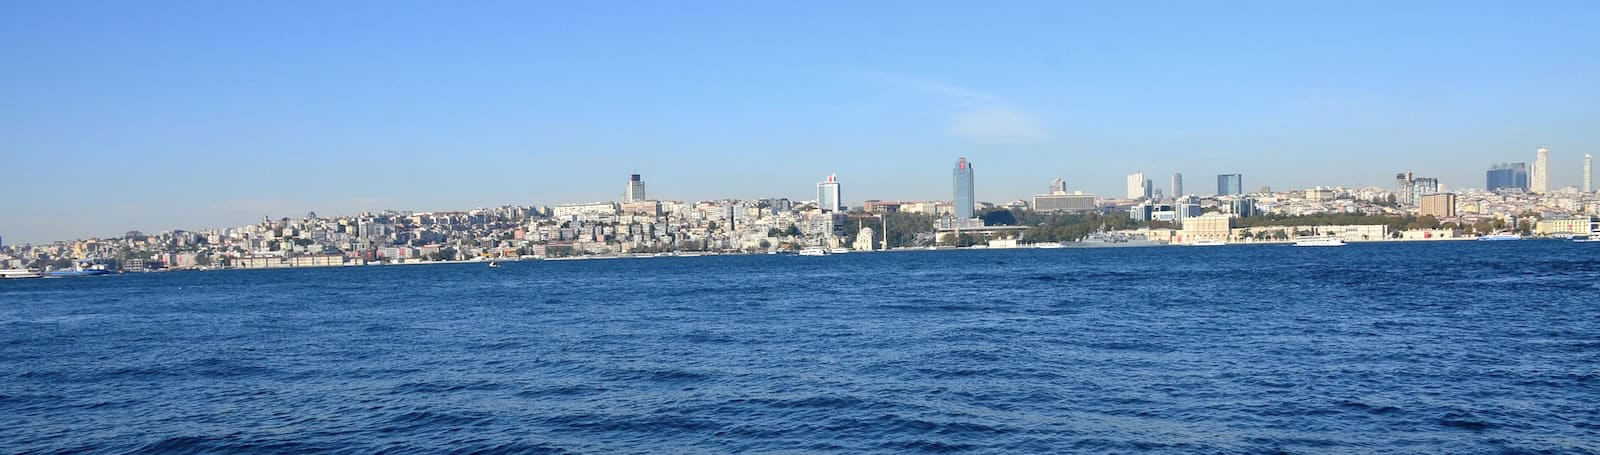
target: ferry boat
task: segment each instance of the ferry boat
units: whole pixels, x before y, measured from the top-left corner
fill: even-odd
[[[822,248],[816,247],[811,247],[800,250],[797,254],[801,256],[826,256],[830,254],[828,250]]]
[[[34,271],[25,269],[0,269],[0,279],[15,279],[36,278],[40,278],[43,276]]]
[[[1476,240],[1480,241],[1501,241],[1522,240],[1523,238],[1520,234],[1509,232],[1502,232],[1481,236]]]
[[[1309,236],[1301,236],[1297,237],[1296,242],[1293,246],[1302,247],[1317,247],[1340,246],[1344,246],[1345,242],[1340,237],[1333,235],[1313,235]]]
[[[73,270],[63,270],[46,272],[45,275],[51,277],[73,277],[92,276],[107,275],[113,273],[109,271],[101,269],[75,269]]]
[[[85,263],[76,263],[72,269],[60,270],[47,270],[42,274],[47,277],[77,277],[107,275],[113,272],[106,269],[105,265],[101,264],[90,264],[86,266]]]
[[[1189,244],[1191,246],[1223,246],[1227,244],[1221,241],[1210,239],[1201,239]]]

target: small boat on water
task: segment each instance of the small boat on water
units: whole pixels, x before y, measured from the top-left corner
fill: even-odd
[[[1487,235],[1481,236],[1476,240],[1481,241],[1505,241],[1522,240],[1523,238],[1521,235],[1513,232],[1500,232]]]
[[[1339,237],[1334,235],[1311,235],[1309,236],[1301,236],[1297,237],[1296,242],[1293,246],[1302,247],[1322,247],[1345,246],[1345,242]]]
[[[23,269],[4,269],[0,271],[0,279],[16,279],[37,278],[41,278],[43,275],[31,270]]]
[[[51,277],[72,277],[95,276],[112,274],[112,272],[101,269],[76,269],[72,270],[63,270],[46,272],[45,275]]]
[[[817,247],[812,247],[800,250],[797,254],[801,256],[826,256],[830,254],[829,250]]]

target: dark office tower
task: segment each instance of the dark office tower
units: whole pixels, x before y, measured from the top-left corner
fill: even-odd
[[[1515,189],[1528,190],[1530,181],[1527,163],[1501,163],[1490,167],[1486,174],[1486,190],[1493,191],[1504,189]]]
[[[1242,174],[1221,174],[1217,176],[1217,195],[1238,195],[1243,194],[1242,189]]]

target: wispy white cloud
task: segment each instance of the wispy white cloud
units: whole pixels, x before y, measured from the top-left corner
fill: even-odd
[[[1049,135],[1037,120],[1019,109],[1008,107],[1011,103],[999,96],[982,91],[923,78],[905,75],[872,71],[862,71],[865,77],[899,87],[935,95],[946,99],[960,102],[962,111],[951,114],[945,132],[953,136],[979,145],[1022,144],[1038,143],[1048,139]]]
[[[1006,109],[990,108],[954,114],[946,131],[952,135],[974,143],[990,145],[1011,144],[1027,144],[1038,143],[1046,140],[1050,137],[1034,118],[1021,112]]]
[[[972,101],[988,103],[998,103],[1003,101],[1000,97],[979,91],[931,80],[904,75],[870,71],[866,71],[861,73],[870,78],[901,87],[932,93],[968,101]]]

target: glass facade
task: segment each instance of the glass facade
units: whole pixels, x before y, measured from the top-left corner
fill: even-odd
[[[824,182],[818,182],[818,205],[821,210],[825,212],[837,212],[842,211],[843,207],[840,185],[835,176],[830,175]]]
[[[953,171],[953,182],[954,194],[953,211],[957,219],[969,219],[974,217],[975,203],[973,170],[971,164],[963,157],[958,160],[956,167]]]
[[[1526,163],[1502,163],[1491,167],[1486,174],[1486,189],[1492,191],[1503,189],[1517,189],[1528,190],[1530,185],[1529,172]]]
[[[1222,174],[1217,176],[1217,195],[1236,195],[1243,194],[1242,187],[1242,174]]]

